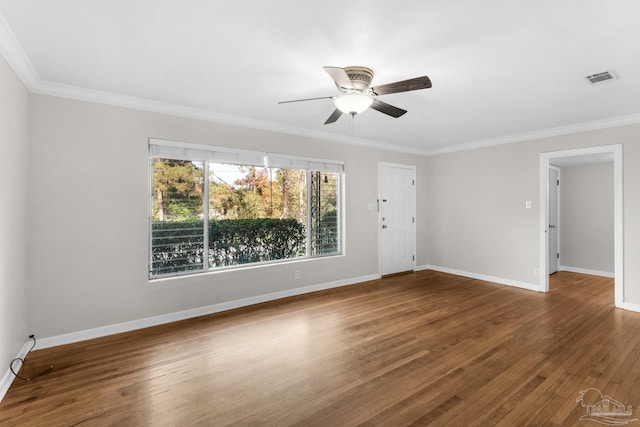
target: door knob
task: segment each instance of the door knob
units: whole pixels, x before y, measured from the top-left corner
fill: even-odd
[[[556,228],[556,226],[551,224],[550,223],[549,228],[552,229]]]
[[[382,225],[382,228],[385,229],[387,228],[387,225]]]

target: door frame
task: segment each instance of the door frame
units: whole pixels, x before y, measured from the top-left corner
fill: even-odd
[[[547,231],[549,224],[548,207],[549,169],[551,159],[610,153],[613,155],[614,171],[614,287],[614,305],[623,309],[624,301],[624,268],[623,221],[624,217],[623,206],[623,144],[610,145],[541,153],[539,158],[540,219],[540,276],[539,287],[541,292],[549,292],[549,244]]]
[[[556,248],[559,255],[557,259],[557,270],[555,271],[560,271],[562,251],[561,250],[560,225],[561,227],[561,207],[560,203],[561,195],[561,190],[559,185],[556,191]],[[553,170],[557,171],[557,179],[560,180],[561,178],[561,168],[551,165],[550,165],[548,170]],[[548,186],[553,185],[549,182]],[[549,191],[551,187],[547,187]],[[549,228],[546,229],[549,230]]]
[[[384,162],[378,162],[378,178],[377,203],[378,253],[378,270],[380,275],[382,275],[383,252],[382,243],[382,218],[381,214],[380,203],[382,184],[382,167],[391,167],[411,170],[414,182],[412,189],[412,196],[413,200],[412,207],[412,215],[414,220],[412,229],[415,259],[413,261],[413,271],[415,271],[417,259],[417,244],[416,227],[417,221],[416,208],[417,202],[416,197],[417,193],[416,189],[417,185],[416,172],[416,166],[412,165]]]

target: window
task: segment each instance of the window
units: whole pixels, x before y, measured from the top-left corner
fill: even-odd
[[[258,263],[340,254],[342,250],[341,219],[341,184],[343,165],[339,162],[164,141],[150,139],[150,201],[151,205],[149,278],[193,273]]]

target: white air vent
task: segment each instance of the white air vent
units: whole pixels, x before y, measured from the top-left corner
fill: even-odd
[[[606,71],[595,74],[584,77],[593,85],[600,84],[611,81],[618,80],[618,78],[613,72],[609,71]]]

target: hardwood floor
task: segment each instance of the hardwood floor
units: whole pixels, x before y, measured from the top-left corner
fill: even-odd
[[[591,421],[578,421],[587,411],[577,400],[580,391],[593,388],[634,409],[640,405],[640,314],[613,308],[613,279],[562,272],[551,277],[551,293],[543,294],[430,271],[424,271],[306,295],[161,326],[34,352],[27,357],[23,375],[31,375],[54,365],[52,373],[27,383],[16,379],[0,406],[0,426],[102,426],[271,425],[275,426],[422,425],[472,426],[477,425],[532,426],[601,425]]]

